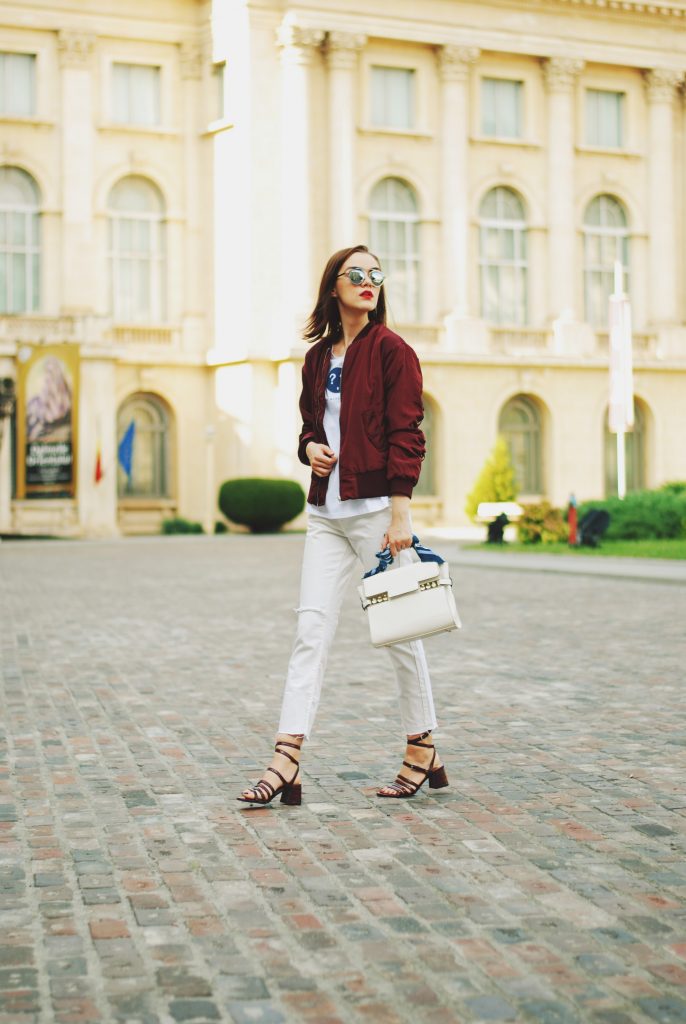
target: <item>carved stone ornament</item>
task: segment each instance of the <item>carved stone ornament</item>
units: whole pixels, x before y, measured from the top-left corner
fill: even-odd
[[[283,22],[277,31],[277,43],[282,49],[282,55],[290,58],[300,63],[309,63],[315,50],[320,48],[325,38],[324,30],[299,25],[288,20]]]
[[[201,44],[196,41],[183,41],[180,47],[180,61],[182,78],[187,79],[201,79],[203,63],[203,50]]]
[[[576,79],[586,65],[582,59],[562,57],[554,57],[544,61],[544,73],[547,89],[552,92],[569,92],[573,89]]]
[[[57,42],[60,62],[63,67],[86,67],[94,51],[95,35],[91,33],[78,32],[66,30],[62,30],[58,34]]]
[[[683,79],[683,72],[670,69],[662,69],[658,68],[649,70],[645,74],[645,79],[647,95],[650,102],[670,102],[674,101],[676,88]]]
[[[437,48],[437,56],[440,73],[443,81],[465,81],[468,77],[470,65],[476,62],[479,58],[481,51],[476,47],[460,45],[444,45]]]
[[[356,65],[358,51],[364,47],[367,41],[367,37],[361,34],[356,34],[337,31],[331,31],[326,34],[326,53],[329,66],[333,68],[347,70],[353,69]]]

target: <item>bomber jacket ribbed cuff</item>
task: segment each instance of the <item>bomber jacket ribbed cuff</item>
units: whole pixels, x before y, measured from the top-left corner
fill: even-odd
[[[397,477],[396,478],[389,479],[389,490],[388,492],[391,497],[396,495],[411,498],[412,496],[414,485],[410,479]]]
[[[299,461],[308,467],[310,467],[310,463],[306,453],[307,444],[314,440],[314,433],[310,433],[305,435],[300,442],[298,450],[298,455]]]

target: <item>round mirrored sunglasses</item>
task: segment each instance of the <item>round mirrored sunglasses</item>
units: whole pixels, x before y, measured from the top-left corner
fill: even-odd
[[[347,276],[353,285],[359,286],[368,278],[371,283],[374,287],[379,287],[383,284],[386,275],[380,269],[376,268],[366,271],[361,268],[355,267],[350,267],[343,272],[337,277]]]

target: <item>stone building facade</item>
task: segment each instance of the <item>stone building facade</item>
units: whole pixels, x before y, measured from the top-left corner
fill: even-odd
[[[391,325],[418,349],[424,369],[429,455],[415,502],[419,519],[449,525],[465,523],[464,500],[500,430],[511,443],[522,498],[599,497],[614,487],[616,454],[607,428],[608,376],[607,300],[617,265],[633,306],[636,427],[626,442],[630,488],[686,477],[684,400],[686,381],[686,140],[683,84],[686,71],[686,4],[555,0],[535,2],[436,0],[401,0],[352,14],[348,1],[306,2],[157,0],[143,8],[125,0],[115,10],[95,0],[81,6],[25,0],[21,7],[0,1],[0,215],[6,222],[1,240],[0,377],[18,378],[21,360],[43,346],[70,342],[79,352],[78,462],[73,494],[17,494],[17,431],[5,430],[0,459],[0,530],[89,534],[158,530],[161,518],[175,512],[213,526],[217,483],[234,475],[305,475],[295,458],[299,366],[305,349],[298,332],[313,301],[322,266],[333,249],[359,241],[369,243],[387,269]],[[135,423],[131,475],[117,461],[118,447]]]

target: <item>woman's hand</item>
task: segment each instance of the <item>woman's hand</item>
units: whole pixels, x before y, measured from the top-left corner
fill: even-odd
[[[306,453],[315,476],[326,477],[330,475],[335,465],[337,458],[332,449],[326,445],[316,443],[310,441],[306,447]]]
[[[412,528],[410,518],[410,499],[400,495],[391,496],[392,519],[388,529],[384,536],[382,543],[382,548],[390,548],[391,555],[394,559],[400,551],[412,547]]]

